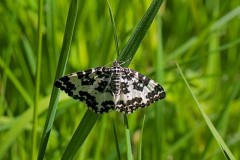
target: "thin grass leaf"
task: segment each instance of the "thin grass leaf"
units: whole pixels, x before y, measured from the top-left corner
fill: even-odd
[[[78,151],[81,146],[86,139],[90,132],[97,120],[100,116],[101,115],[96,114],[93,112],[89,110],[87,110],[79,125],[78,126],[71,139],[63,154],[61,159],[64,160],[74,159],[74,158]]]
[[[204,111],[197,99],[188,83],[184,75],[183,74],[181,69],[178,64],[176,64],[181,75],[192,96],[194,100],[197,105],[197,106],[201,113],[208,127],[213,135],[215,139],[219,145],[221,150],[222,150],[223,153],[226,158],[226,159],[235,160],[235,158],[228,147],[223,140],[214,126],[210,120],[207,115]]]
[[[78,10],[79,0],[72,0],[70,5],[69,10],[66,26],[66,27],[63,40],[62,48],[57,68],[57,70],[55,78],[56,79],[62,76],[65,70],[67,62],[71,44],[75,26],[77,15]],[[39,150],[38,158],[39,160],[43,159],[44,155],[47,145],[49,137],[53,123],[55,116],[57,107],[57,103],[59,92],[58,88],[53,87],[50,101],[49,106],[47,117],[45,124],[44,129],[42,136],[41,143]]]
[[[47,48],[47,53],[51,53],[52,54],[47,54],[47,59],[51,60],[51,63],[48,64],[49,68],[49,73],[50,73],[49,77],[51,77],[48,79],[54,79],[55,74],[56,72],[55,68],[57,65],[57,61],[56,57],[58,57],[57,46],[55,42],[57,41],[56,34],[56,21],[55,17],[56,7],[59,1],[46,0],[45,5],[48,6],[49,9],[45,18],[46,24],[46,29],[48,33],[47,39],[48,44],[49,44]]]
[[[32,140],[31,155],[31,159],[34,160],[36,159],[37,152],[36,154],[37,146],[37,135],[38,117],[38,112],[39,102],[40,96],[39,98],[40,90],[41,72],[41,68],[42,50],[42,33],[43,27],[42,29],[43,15],[43,0],[38,0],[38,38],[38,48],[37,61],[36,68],[35,85],[36,89],[35,90],[34,104],[33,113],[33,117],[32,136]]]
[[[145,122],[145,117],[146,117],[144,114],[142,125],[141,132],[140,141],[138,153],[138,160],[142,160],[142,148],[143,134]]]
[[[237,6],[237,7],[233,9],[233,10],[229,12],[217,21],[210,27],[210,31],[212,32],[226,24],[231,20],[234,18],[238,17],[240,13],[240,6]]]
[[[167,58],[167,61],[169,61],[176,58],[181,56],[182,55],[193,45],[197,42],[197,37],[193,37],[180,46],[170,54],[169,55]]]
[[[121,52],[120,56],[118,57],[118,61],[126,61],[128,62],[124,65],[127,66],[128,66],[131,61],[131,60],[139,47],[147,32],[155,17],[163,1],[164,0],[153,0],[151,4],[146,12],[143,17],[138,24],[131,35],[131,36],[127,43]]]
[[[101,126],[99,130],[98,128],[98,138],[97,142],[98,142],[95,147],[95,154],[93,159],[97,160],[101,160],[102,159],[102,155],[101,155],[103,147],[106,143],[105,144],[106,140],[106,135],[107,129],[109,125],[109,122],[107,118],[108,118],[107,116],[103,116],[101,119]]]
[[[118,140],[117,134],[114,122],[112,122],[113,126],[114,135],[116,148],[117,154],[117,156],[118,160],[121,160],[121,156],[120,151]]]
[[[131,145],[131,141],[130,137],[131,137],[129,129],[128,119],[126,114],[124,114],[124,119],[125,133],[126,139],[127,153],[127,158],[128,160],[132,160],[133,158],[132,149]]]
[[[2,159],[6,152],[15,141],[16,143],[16,139],[21,136],[22,132],[26,129],[26,125],[31,123],[33,116],[33,107],[31,107],[28,109],[18,117],[13,119],[12,120],[8,125],[9,125],[7,132],[1,137],[2,139],[1,144],[5,144],[0,146],[0,159]],[[39,107],[38,115],[42,114],[43,112],[47,110],[47,105],[49,98],[44,98],[46,99],[42,99],[39,103],[40,109]]]
[[[216,121],[215,125],[216,125],[218,129],[218,125],[219,127],[222,123],[226,123],[226,117],[230,116],[229,115],[230,109],[229,104],[234,101],[235,97],[236,99],[240,90],[240,85],[238,82],[237,84],[233,84],[230,90],[231,91],[231,95],[229,99],[226,101],[225,102],[225,103],[222,108],[222,110],[219,115],[217,119],[214,121]],[[209,145],[213,142],[213,138],[212,137],[208,137],[210,138],[206,141],[209,143],[207,143],[202,155],[201,154],[201,159],[209,159],[208,155],[207,157],[207,152],[208,152],[211,145]],[[226,131],[223,133],[222,133],[223,135]],[[227,125],[223,125],[226,126],[227,128]]]
[[[111,7],[108,0],[107,1],[108,7],[110,16],[113,29],[114,33],[114,38],[115,46],[117,53],[118,57],[120,53],[119,51],[118,38],[116,31],[116,28],[114,18],[112,12]]]
[[[193,48],[196,48],[192,46],[196,46],[198,44],[202,44],[210,34],[218,29],[220,29],[223,25],[227,25],[227,23],[238,16],[239,16],[240,12],[240,7],[238,6],[230,12],[229,12],[214,23],[212,24],[204,30],[203,31],[199,36],[192,37],[187,41],[171,53],[167,58],[168,62],[169,61],[176,58],[181,56],[182,55],[188,50],[190,49],[193,50]]]
[[[0,67],[3,68],[3,69],[5,73],[11,81],[21,95],[23,99],[24,99],[28,106],[33,106],[33,102],[29,94],[28,93],[19,81],[18,78],[17,79],[14,73],[13,73],[11,69],[7,66],[2,58],[0,58]]]
[[[160,157],[164,155],[160,153],[163,151],[164,145],[164,141],[166,138],[164,130],[165,130],[165,119],[164,102],[157,102],[155,105],[155,125],[154,127],[156,135],[154,136],[156,140],[154,144],[156,147],[157,148],[153,151],[156,153],[156,157]],[[162,23],[160,12],[159,13],[157,16],[157,21],[158,41],[158,46],[157,51],[155,54],[155,62],[154,69],[156,73],[156,79],[160,84],[165,81],[164,80],[165,75],[164,71],[165,67],[165,57],[163,43]]]
[[[34,52],[33,49],[32,49],[30,44],[27,38],[28,37],[22,36],[23,47],[25,48],[27,60],[26,60],[29,65],[29,66],[28,70],[29,68],[31,73],[33,76],[36,72],[36,60],[34,56]]]

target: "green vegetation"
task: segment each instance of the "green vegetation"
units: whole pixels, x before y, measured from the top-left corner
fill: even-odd
[[[91,159],[151,159],[155,160],[164,159],[240,159],[240,98],[240,72],[240,32],[239,28],[240,2],[236,1],[210,1],[204,2],[190,1],[166,1],[161,4],[161,0],[152,1],[148,0],[143,1],[135,0],[109,1],[115,22],[115,32],[109,12],[107,1],[43,1],[43,9],[38,12],[40,4],[35,1],[24,1],[2,0],[0,4],[1,23],[0,30],[0,159],[36,159],[37,155],[42,159],[78,159],[82,160]],[[72,72],[85,70],[93,67],[110,65],[115,59],[126,62],[125,65],[146,75],[157,81],[165,88],[167,95],[165,99],[127,116],[114,111],[100,116],[95,114],[88,110],[85,104],[72,99],[52,86],[55,79]],[[118,35],[119,54],[118,58],[115,44],[114,32]],[[43,17],[40,28],[37,19],[42,13]],[[42,32],[42,41],[40,41],[39,31]],[[157,10],[160,3],[162,8]]]

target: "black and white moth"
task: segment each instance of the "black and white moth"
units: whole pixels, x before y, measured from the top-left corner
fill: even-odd
[[[158,100],[165,98],[166,94],[164,90],[158,83],[151,79],[131,69],[121,67],[117,61],[114,62],[112,67],[100,67],[94,68],[84,71],[72,73],[63,77],[62,77],[55,81],[54,85],[58,88],[66,92],[69,96],[86,103],[89,108],[96,113],[101,114],[109,111],[110,110],[116,110],[123,113],[128,114],[133,112],[139,108],[143,108]]]

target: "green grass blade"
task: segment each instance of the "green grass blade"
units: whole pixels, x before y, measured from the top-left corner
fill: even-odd
[[[222,138],[219,134],[218,132],[210,120],[207,115],[204,111],[197,99],[188,83],[186,79],[181,70],[181,69],[177,63],[177,65],[178,69],[184,81],[194,100],[197,105],[197,106],[201,113],[208,127],[216,140],[220,147],[223,153],[226,158],[226,159],[235,160],[235,158],[228,147],[225,143]]]
[[[32,135],[32,140],[31,155],[31,159],[34,160],[36,159],[36,152],[37,132],[38,120],[38,116],[39,98],[40,90],[41,72],[41,68],[42,50],[42,32],[43,12],[43,0],[38,0],[38,38],[38,48],[37,61],[36,68],[35,85],[36,87],[35,92],[34,103],[33,114],[33,118]]]
[[[28,106],[33,106],[33,102],[30,96],[23,86],[19,81],[17,77],[14,74],[11,69],[7,66],[2,58],[0,58],[0,67],[3,68],[4,71],[7,76],[11,81],[19,92],[20,92],[23,99],[24,99]]]
[[[240,6],[239,6],[235,8],[229,12],[217,21],[211,26],[210,31],[214,31],[218,29],[224,25],[225,25],[231,20],[234,18],[238,17],[240,13]]]
[[[167,57],[168,61],[176,58],[181,56],[182,55],[197,42],[197,37],[193,37],[187,41],[179,47],[174,51]]]
[[[157,106],[153,109],[155,109],[155,127],[154,125],[155,133],[156,133],[155,136],[156,142],[155,140],[154,144],[156,147],[153,152],[156,153],[156,157],[160,157],[164,155],[160,153],[164,151],[164,140],[166,139],[165,132],[163,132],[165,129],[165,118],[166,120],[165,113],[164,101],[160,101],[162,102],[158,102],[154,105]],[[158,49],[155,55],[155,62],[154,69],[156,73],[156,79],[161,85],[163,81],[164,83],[165,72],[164,74],[165,64],[165,59],[163,43],[162,23],[162,20],[160,14],[158,14],[157,19],[158,29],[157,27],[158,35],[158,42],[159,44],[157,49]]]
[[[1,138],[1,144],[5,144],[0,146],[0,159],[2,159],[2,158],[10,147],[12,145],[16,142],[18,137],[20,137],[23,132],[26,128],[27,124],[30,124],[32,120],[33,116],[33,107],[28,108],[26,111],[16,118],[12,119],[11,122],[8,123],[9,129]],[[49,98],[44,98],[46,99],[42,99],[39,103],[39,106],[41,106],[38,113],[39,115],[46,111],[47,109],[47,105]]]
[[[101,119],[101,126],[98,130],[98,140],[97,140],[98,142],[95,147],[95,154],[93,159],[97,160],[101,160],[102,159],[101,152],[102,154],[102,150],[103,146],[107,143],[105,143],[106,139],[106,131],[107,133],[106,129],[108,128],[109,124],[109,122],[107,118],[109,117],[106,116],[102,116]]]
[[[117,53],[118,57],[120,53],[119,52],[118,37],[117,36],[115,23],[111,8],[111,7],[108,0],[107,0],[109,12],[110,16],[113,29],[114,33],[114,38],[115,46]]]
[[[225,126],[224,129],[221,127],[221,134],[224,135],[226,134],[226,129],[227,125],[223,125],[223,123],[229,123],[228,120],[230,109],[232,107],[229,107],[232,101],[233,103],[234,99],[237,99],[239,91],[240,91],[240,85],[239,83],[235,83],[237,84],[233,84],[230,88],[229,86],[230,93],[231,91],[231,96],[225,102],[225,104],[223,104],[222,110],[218,116],[219,117],[215,120],[215,124],[216,128],[219,128],[220,126]],[[210,138],[206,141],[209,143],[207,143],[202,155],[201,154],[201,159],[209,159],[207,152],[209,152],[209,146],[210,148],[212,141],[213,143],[213,139],[212,137],[208,137]],[[211,154],[210,156],[212,156]]]
[[[26,60],[29,64],[29,68],[27,69],[30,69],[30,73],[34,75],[36,72],[36,60],[34,56],[34,52],[32,47],[31,49],[32,46],[31,46],[29,41],[28,41],[27,37],[23,36],[22,38],[22,42],[25,49],[26,53],[27,60]],[[20,55],[19,57],[21,57]]]
[[[143,121],[141,131],[140,141],[138,153],[138,160],[142,160],[142,148],[143,134],[145,121],[145,117],[146,117],[144,114]]]
[[[113,121],[113,126],[114,136],[116,148],[118,160],[121,160],[121,156],[120,151],[118,140],[117,134],[114,122]]]
[[[67,62],[71,44],[74,31],[74,29],[77,17],[78,8],[79,0],[72,0],[70,6],[64,36],[61,53],[60,56],[59,60],[56,74],[55,79],[56,79],[62,76],[65,70],[65,69]],[[59,95],[59,90],[54,87],[53,87],[50,101],[49,106],[49,108],[46,121],[45,124],[44,130],[42,136],[40,149],[39,150],[38,159],[43,159],[44,154],[45,152],[49,137],[50,133],[52,127],[56,112],[58,95]]]
[[[139,46],[144,38],[158,11],[162,3],[162,0],[153,0],[150,6],[134,30],[130,38],[125,46],[122,51],[119,57],[118,58],[119,61],[128,61],[126,65],[127,67],[136,52]]]
[[[78,126],[68,145],[65,150],[65,151],[62,156],[62,160],[65,160],[74,159],[75,156],[81,146],[86,139],[90,132],[97,120],[100,116],[101,115],[96,114],[93,112],[89,110],[87,110],[84,116]]]
[[[128,119],[126,114],[124,114],[124,118],[125,132],[126,139],[127,149],[127,158],[128,160],[132,160],[133,158],[132,150],[131,143],[131,138],[129,137],[131,137],[129,129]]]

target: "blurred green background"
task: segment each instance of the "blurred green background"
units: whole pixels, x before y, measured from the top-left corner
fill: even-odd
[[[217,159],[225,159],[224,155],[209,130],[179,72],[176,65],[178,63],[191,86],[202,107],[237,160],[240,159],[240,54],[240,1],[226,1],[222,0],[208,1],[200,1],[182,0],[180,1],[164,1],[158,14],[129,67],[157,81],[165,88],[167,95],[165,99],[156,103],[145,109],[139,110],[129,116],[129,125],[134,159],[139,159],[139,146],[142,142],[142,159]],[[35,80],[37,56],[37,32],[38,2],[29,0],[25,1],[4,0],[0,2],[0,122],[0,159],[30,159],[32,123],[32,112],[35,90]],[[65,73],[80,71],[94,67],[110,65],[117,57],[113,35],[113,31],[106,1],[86,1],[81,1],[69,59]],[[67,14],[70,2],[61,0],[57,1],[46,0],[44,4],[43,38],[41,72],[41,81],[37,133],[37,144],[39,145],[46,117],[51,92],[53,85],[66,22]],[[126,159],[126,149],[123,116],[119,113],[113,111],[100,117],[75,159],[117,159],[112,121],[116,127],[122,159]],[[74,100],[61,91],[55,120],[48,144],[45,159],[60,159],[73,133],[84,114],[87,108],[85,104]],[[120,50],[124,47],[133,30],[143,16],[150,4],[151,0],[110,0],[111,5],[115,20]],[[144,129],[141,133],[144,117],[145,115]]]

